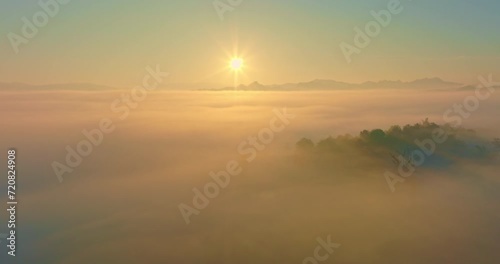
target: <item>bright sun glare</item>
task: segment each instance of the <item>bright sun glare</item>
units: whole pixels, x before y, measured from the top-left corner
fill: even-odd
[[[231,59],[231,60],[229,65],[232,70],[237,71],[241,70],[243,66],[243,60],[240,58],[235,58]]]

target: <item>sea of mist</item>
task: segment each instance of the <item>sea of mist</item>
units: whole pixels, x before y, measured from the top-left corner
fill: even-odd
[[[496,160],[487,162],[473,160],[455,163],[444,169],[421,168],[391,193],[383,173],[395,169],[389,157],[355,159],[339,154],[329,156],[330,166],[313,166],[296,161],[296,142],[305,137],[316,142],[329,136],[358,135],[362,130],[387,129],[393,125],[415,124],[427,118],[434,123],[444,124],[443,115],[454,104],[463,102],[474,91],[420,91],[408,90],[256,92],[166,91],[152,92],[122,119],[122,113],[111,110],[112,103],[129,91],[0,91],[0,151],[14,146],[17,150],[18,186],[18,263],[214,263],[266,264],[271,263],[302,263],[305,258],[312,256],[320,238],[331,237],[333,242],[341,244],[325,263],[355,264],[444,263],[497,263],[500,258],[500,163]],[[230,160],[240,161],[242,169],[209,205],[186,224],[179,209],[181,203],[192,203],[194,188],[202,189],[211,179],[208,173],[223,170]],[[115,127],[71,173],[65,174],[61,183],[51,167],[54,162],[64,162],[67,146],[74,147],[83,139],[82,130],[96,129],[103,118],[109,118]],[[239,144],[268,126],[275,109],[285,109],[296,117],[250,162],[238,150]],[[500,137],[500,97],[496,92],[463,121],[463,126],[474,130],[485,139]],[[3,223],[8,217],[5,212],[0,215]],[[6,191],[2,188],[0,196],[5,197]],[[5,233],[6,227],[0,227],[0,233]],[[0,258],[7,257],[3,249]]]

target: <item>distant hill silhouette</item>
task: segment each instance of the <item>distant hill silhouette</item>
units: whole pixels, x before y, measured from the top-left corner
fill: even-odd
[[[392,81],[386,80],[375,82],[371,81],[362,83],[349,83],[323,79],[318,79],[307,82],[278,84],[276,85],[264,85],[257,82],[253,82],[247,85],[240,85],[236,87],[227,87],[215,89],[204,89],[207,90],[230,90],[253,91],[287,91],[310,90],[347,90],[370,89],[404,89],[453,90],[465,89],[463,87],[471,87],[463,84],[445,81],[439,78],[425,78],[408,82],[398,81]]]
[[[62,90],[85,91],[93,91],[110,90],[114,90],[119,88],[109,87],[111,86],[98,85],[90,83],[76,83],[56,84],[40,85],[36,85],[21,83],[0,83],[0,90],[9,91],[33,91]]]
[[[318,79],[307,82],[278,84],[274,85],[265,85],[255,81],[247,85],[242,84],[236,87],[212,88],[205,87],[217,87],[217,84],[203,83],[167,83],[158,87],[154,90],[189,90],[212,91],[232,91],[236,90],[241,91],[317,91],[340,90],[359,90],[382,89],[417,90],[438,90],[449,91],[472,90],[476,88],[476,86],[445,81],[439,78],[425,78],[408,82],[383,80],[376,82],[370,81],[362,83],[349,83],[323,79]],[[31,91],[54,90],[83,91],[97,91],[127,89],[131,88],[120,88],[90,83],[67,83],[55,84],[37,85],[21,83],[12,83],[0,82],[0,91]]]

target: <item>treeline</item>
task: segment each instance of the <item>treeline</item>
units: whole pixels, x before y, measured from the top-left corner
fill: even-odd
[[[426,119],[419,123],[403,126],[395,125],[386,130],[379,129],[363,130],[357,136],[347,135],[326,138],[316,143],[307,138],[303,138],[296,143],[296,154],[300,161],[322,161],[329,162],[331,158],[341,155],[352,160],[368,157],[388,159],[398,162],[403,158],[409,162],[414,159],[416,154],[425,153],[428,157],[425,162],[424,166],[445,166],[460,158],[473,159],[485,159],[496,158],[500,149],[500,139],[488,140],[479,137],[474,130],[436,124]]]

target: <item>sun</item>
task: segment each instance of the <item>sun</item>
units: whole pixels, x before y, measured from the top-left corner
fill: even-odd
[[[230,61],[229,65],[230,69],[234,71],[238,71],[242,69],[243,65],[243,59],[239,58],[232,58]]]

